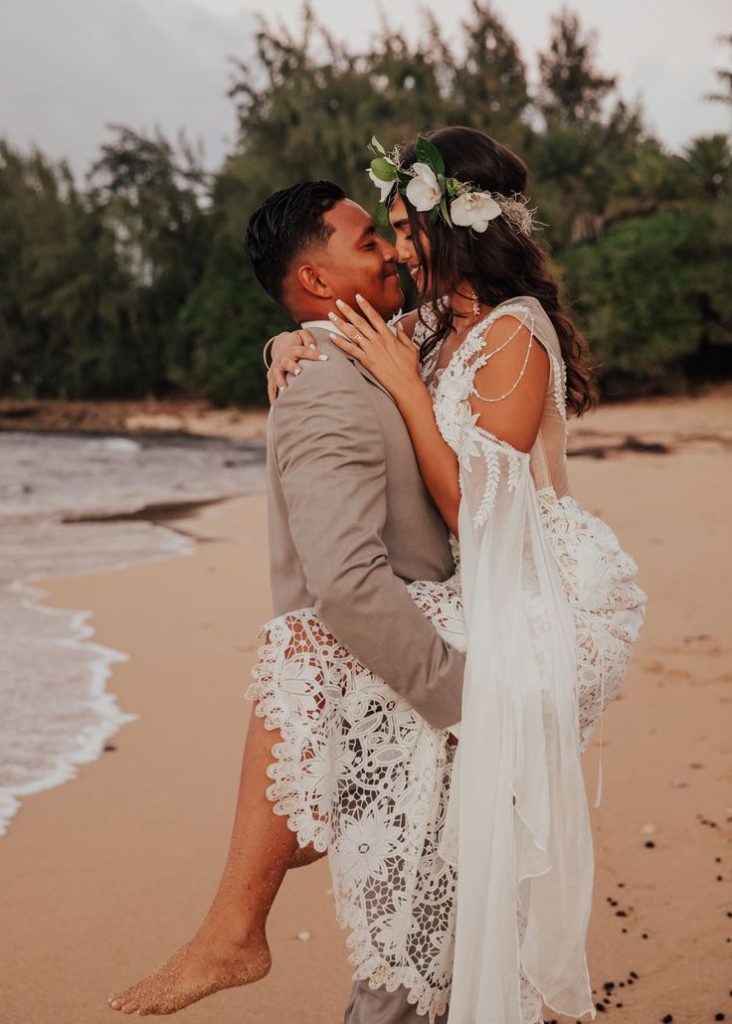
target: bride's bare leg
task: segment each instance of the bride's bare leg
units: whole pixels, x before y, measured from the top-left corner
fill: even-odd
[[[296,836],[288,827],[286,817],[276,815],[265,791],[270,782],[265,770],[274,759],[271,747],[282,739],[278,730],[267,731],[261,718],[252,713],[244,750],[235,816],[227,859],[212,905],[194,937],[178,949],[160,969],[107,1000],[110,1006],[127,1014],[170,1014],[220,989],[250,983],[263,977],[270,970],[271,960],[265,934],[265,926],[268,914],[288,867],[316,859],[315,851],[299,851]]]

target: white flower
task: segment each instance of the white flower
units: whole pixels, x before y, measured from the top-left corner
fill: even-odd
[[[403,957],[407,951],[407,944],[410,933],[415,924],[410,901],[406,895],[394,889],[391,894],[391,901],[393,909],[389,908],[382,916],[374,919],[372,923],[372,929],[383,948],[384,954],[391,957]]]
[[[395,181],[386,181],[376,176],[374,172],[369,167],[368,174],[372,182],[380,191],[380,202],[384,203],[392,190]]]
[[[303,763],[302,770],[310,797],[316,801],[319,815],[324,821],[331,811],[333,794],[337,789],[339,780],[348,778],[355,759],[355,755],[343,737],[330,735],[323,743],[313,743],[312,755]]]
[[[283,700],[292,714],[306,716],[317,709],[316,693],[319,685],[319,669],[308,657],[290,658],[284,665],[280,682],[280,688]]]
[[[434,171],[426,164],[418,162],[413,165],[412,170],[414,175],[407,186],[406,195],[411,204],[420,212],[426,212],[431,210],[440,203],[443,193]]]
[[[363,882],[369,875],[381,880],[387,877],[387,860],[398,851],[400,836],[400,829],[390,821],[386,813],[379,809],[371,808],[360,820],[344,814],[342,822],[342,832],[337,842],[335,853],[339,869],[358,882]]]
[[[450,214],[454,225],[470,227],[480,233],[485,231],[490,221],[499,216],[502,212],[500,206],[488,193],[478,192],[460,194],[450,205]]]

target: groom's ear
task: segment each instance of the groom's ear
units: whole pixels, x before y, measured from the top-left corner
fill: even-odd
[[[328,299],[333,297],[333,293],[332,289],[322,275],[322,268],[316,264],[306,264],[301,264],[296,273],[296,278],[300,287],[308,294],[320,299]]]

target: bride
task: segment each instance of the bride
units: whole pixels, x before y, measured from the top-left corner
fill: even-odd
[[[411,269],[419,295],[419,309],[389,326],[365,300],[331,314],[333,343],[368,369],[393,396],[409,431],[424,481],[454,537],[459,570],[450,581],[410,584],[413,598],[446,640],[467,653],[462,722],[450,732],[434,730],[341,646],[307,609],[268,622],[252,689],[256,713],[281,741],[271,748],[266,795],[276,815],[264,813],[258,764],[243,764],[242,791],[257,807],[257,837],[239,809],[221,891],[246,890],[259,924],[245,963],[220,955],[207,925],[158,971],[109,1002],[122,1012],[171,1013],[219,988],[254,981],[270,967],[263,924],[286,866],[328,851],[339,920],[347,927],[355,976],[386,987],[406,986],[411,1002],[432,1021],[448,1007],[450,1024],[541,1024],[543,1002],[560,1014],[595,1016],[585,954],[593,881],[592,836],[580,760],[598,717],[617,694],[642,622],[645,596],[634,581],[636,568],[609,528],[571,498],[566,469],[567,412],[580,414],[592,405],[593,393],[581,338],[560,303],[544,254],[532,237],[532,215],[525,201],[526,168],[516,155],[480,131],[447,127],[390,156],[377,144],[370,174],[388,211],[400,260]],[[317,357],[300,335],[279,339],[271,379],[279,383],[298,358]],[[280,819],[294,835],[288,847]]]

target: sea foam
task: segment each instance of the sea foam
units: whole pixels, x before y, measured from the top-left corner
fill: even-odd
[[[114,665],[128,655],[93,642],[92,610],[57,610],[42,604],[45,593],[36,582],[52,577],[90,574],[193,553],[195,541],[179,532],[145,520],[145,506],[204,501],[263,488],[263,452],[261,446],[210,439],[94,437],[19,433],[0,434],[0,743],[0,835],[4,834],[23,797],[74,779],[80,765],[99,758],[109,738],[138,716],[131,710],[123,712],[105,686]]]

